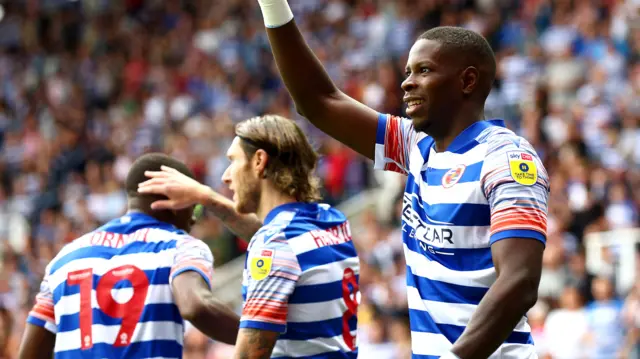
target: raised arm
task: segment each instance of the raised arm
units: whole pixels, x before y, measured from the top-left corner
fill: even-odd
[[[286,0],[259,0],[267,29],[267,33],[278,69],[285,84],[296,105],[298,112],[305,117],[321,130],[370,159],[374,159],[374,153],[378,113],[374,110],[349,97],[338,89],[330,78],[320,62],[306,43],[294,20]]]

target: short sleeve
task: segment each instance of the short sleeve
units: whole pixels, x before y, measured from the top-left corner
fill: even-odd
[[[46,274],[41,283],[39,292],[36,296],[34,305],[27,317],[27,323],[41,327],[54,334],[57,334],[57,328],[54,311],[54,304],[52,290],[49,281],[48,274]],[[46,272],[49,273],[48,267]]]
[[[286,332],[286,326],[288,310],[288,301],[302,272],[296,256],[285,241],[272,240],[258,248],[251,249],[246,263],[247,269],[246,296],[240,323],[240,328],[250,328],[266,330],[282,333]]]
[[[170,284],[176,276],[186,271],[194,271],[200,274],[210,287],[212,282],[214,260],[210,248],[201,240],[191,237],[183,237],[177,241],[173,264],[171,269],[170,278]]]
[[[546,243],[549,184],[548,174],[532,146],[521,138],[511,134],[496,134],[489,140],[487,153],[485,158],[481,176],[481,184],[485,195],[489,203],[491,215],[490,238],[490,244],[505,238],[531,238]]]
[[[419,137],[419,133],[415,131],[411,120],[389,115],[379,114],[377,128],[375,150],[375,159],[374,168],[380,170],[391,171],[405,174],[409,174],[409,161],[411,148],[418,142]]]

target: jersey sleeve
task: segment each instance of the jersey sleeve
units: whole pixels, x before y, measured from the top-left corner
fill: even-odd
[[[405,175],[409,173],[409,167],[410,151],[417,142],[419,137],[413,126],[411,120],[384,114],[379,114],[377,128],[375,150],[375,158],[374,169],[397,172]]]
[[[282,333],[286,332],[286,327],[288,311],[288,301],[290,296],[294,291],[297,282],[301,274],[301,269],[295,254],[284,240],[272,240],[259,248],[251,250],[246,262],[248,277],[246,291],[246,297],[239,328],[250,328],[266,330]]]
[[[191,237],[185,237],[178,240],[173,264],[171,269],[169,281],[171,285],[174,278],[178,275],[186,271],[194,271],[200,274],[210,287],[212,282],[214,260],[210,248],[201,240]]]
[[[494,135],[489,144],[481,176],[481,184],[485,195],[489,203],[491,212],[490,239],[491,244],[506,238],[531,238],[546,243],[549,184],[548,174],[533,148],[525,140],[513,135]]]
[[[27,323],[41,327],[54,334],[57,334],[57,328],[54,311],[53,290],[50,285],[49,278],[49,267],[47,267],[46,273],[40,285],[40,289],[35,298],[35,302],[33,307],[29,313],[27,319]]]

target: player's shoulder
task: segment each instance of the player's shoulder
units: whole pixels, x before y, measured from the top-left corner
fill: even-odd
[[[534,147],[523,137],[518,135],[508,128],[499,126],[491,126],[482,131],[476,140],[480,144],[485,144],[486,148],[486,152],[485,156],[488,158],[507,156],[504,158],[508,158],[509,154],[513,152],[518,153],[524,153],[526,158],[530,155],[532,160],[540,162],[538,154]]]
[[[285,231],[286,238],[294,238],[309,232],[318,231],[324,231],[347,224],[348,222],[346,215],[336,208],[326,203],[314,203],[306,205],[302,210],[298,211],[289,223]]]

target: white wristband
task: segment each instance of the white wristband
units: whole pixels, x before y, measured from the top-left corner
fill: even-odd
[[[448,352],[438,358],[441,359],[461,359],[458,356],[451,352]]]
[[[258,0],[263,16],[264,21],[266,28],[276,28],[285,25],[293,19],[293,14],[288,4],[287,0]]]

